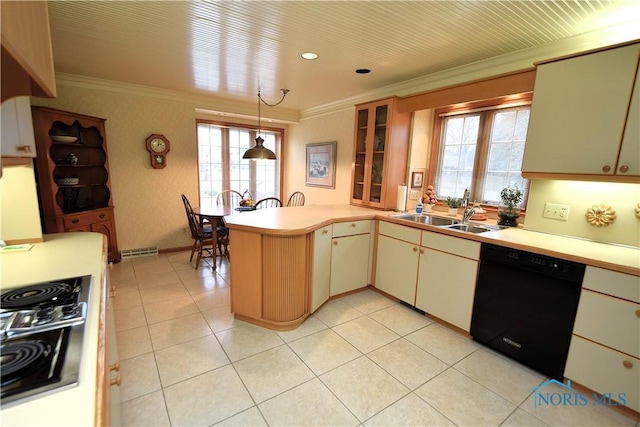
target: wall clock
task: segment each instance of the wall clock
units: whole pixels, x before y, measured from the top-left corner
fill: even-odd
[[[146,138],[146,147],[150,154],[150,160],[151,166],[158,169],[164,168],[166,166],[167,154],[170,150],[170,144],[168,139],[162,135],[158,134],[153,134]]]

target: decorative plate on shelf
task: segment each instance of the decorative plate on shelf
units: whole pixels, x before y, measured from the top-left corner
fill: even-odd
[[[51,137],[52,141],[60,143],[75,143],[78,139],[78,137],[73,136],[55,135],[51,135]]]
[[[66,186],[73,185],[77,185],[79,182],[79,178],[54,178],[54,181],[59,185]]]

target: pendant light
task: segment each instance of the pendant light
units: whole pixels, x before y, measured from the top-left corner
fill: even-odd
[[[260,130],[261,106],[261,102],[270,107],[274,107],[281,104],[289,90],[287,89],[281,89],[282,97],[277,103],[270,104],[263,100],[261,97],[260,91],[258,91],[258,128],[257,132],[258,136],[255,138],[256,145],[245,152],[242,159],[267,159],[274,160],[277,158],[274,152],[263,146],[264,140],[263,138],[259,136]]]

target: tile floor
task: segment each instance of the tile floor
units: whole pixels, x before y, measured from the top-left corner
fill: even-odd
[[[208,259],[197,272],[188,262],[189,254],[183,252],[123,261],[111,269],[111,280],[117,289],[114,310],[122,375],[121,396],[122,425],[135,426],[205,426],[218,425],[241,426],[394,426],[398,425],[531,426],[557,425],[630,426],[640,427],[637,423],[604,406],[534,406],[533,389],[548,379],[370,290],[343,297],[327,303],[294,331],[276,332],[234,319],[230,311],[229,268],[225,262],[213,273]]]

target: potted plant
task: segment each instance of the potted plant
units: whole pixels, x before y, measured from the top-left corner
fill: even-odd
[[[444,202],[449,208],[448,213],[448,215],[453,216],[457,215],[458,211],[458,209],[462,204],[462,199],[454,197],[448,196],[447,196]]]
[[[498,207],[498,214],[499,218],[498,225],[509,226],[517,226],[517,219],[520,215],[520,209],[516,207],[522,200],[523,196],[522,190],[515,184],[502,188],[500,195],[502,204]]]

